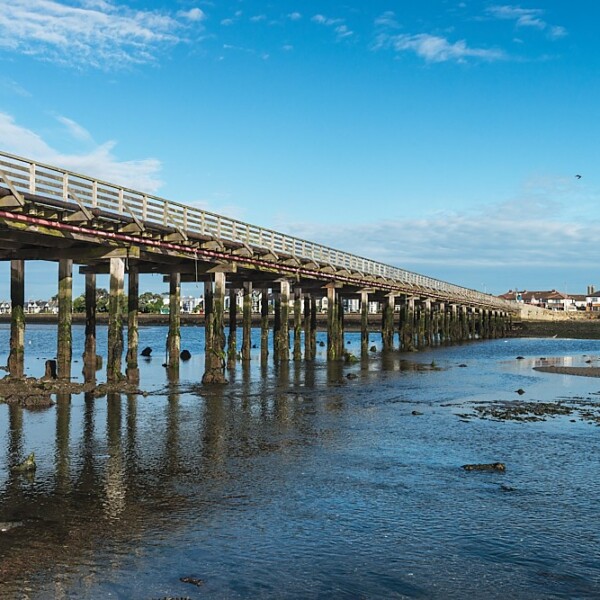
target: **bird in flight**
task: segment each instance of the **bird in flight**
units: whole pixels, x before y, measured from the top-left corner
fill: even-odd
[[[580,179],[583,177],[579,174],[577,174],[576,173],[575,178]]]

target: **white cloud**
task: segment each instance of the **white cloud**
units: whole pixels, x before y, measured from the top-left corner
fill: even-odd
[[[318,15],[313,16],[311,20],[316,23],[328,26],[332,26],[343,22],[343,20],[338,18],[328,18],[321,14],[316,14]]]
[[[136,10],[109,0],[78,0],[72,6],[55,0],[0,0],[0,26],[2,33],[0,40],[0,49],[32,56],[39,59],[76,67],[89,66],[107,69],[128,67],[132,65],[153,62],[164,48],[184,41],[185,22],[202,20],[203,12],[199,9],[192,9],[186,13],[179,13],[180,20],[168,13],[148,10]]]
[[[260,15],[256,15],[251,17],[250,20],[252,22],[260,22],[266,20],[266,15],[262,14]]]
[[[302,17],[301,13],[297,12],[293,12],[287,15],[290,20],[296,21],[301,19]]]
[[[191,21],[201,21],[206,19],[206,15],[202,9],[196,7],[191,9],[187,11],[180,11],[176,14],[181,17],[187,19]]]
[[[336,34],[336,38],[338,41],[351,36],[355,33],[349,29],[344,23],[344,19],[334,18],[328,18],[321,14],[317,14],[312,17],[311,21],[327,27],[333,27]]]
[[[558,39],[567,36],[567,30],[561,26],[551,26],[542,18],[545,13],[543,9],[530,9],[507,5],[497,5],[489,8],[487,13],[498,19],[515,21],[516,26],[533,28],[542,31],[547,31],[548,36],[552,39]]]
[[[138,160],[120,161],[112,153],[117,142],[109,141],[99,145],[94,144],[90,151],[79,154],[65,154],[51,147],[39,134],[16,123],[12,116],[0,111],[0,136],[5,151],[34,160],[99,178],[104,180],[151,193],[156,192],[162,183],[158,176],[162,165],[159,160],[150,158]],[[58,117],[58,120],[69,128],[71,134],[82,136],[88,135],[87,141],[92,139],[85,129],[73,121],[64,117]]]
[[[387,11],[375,19],[375,26],[382,27],[396,29],[400,26],[399,25],[396,19],[395,13],[392,11]]]
[[[428,62],[444,62],[448,61],[463,62],[469,58],[476,58],[484,60],[498,60],[506,57],[501,50],[492,49],[472,48],[463,40],[452,43],[445,38],[438,36],[427,34],[410,35],[406,34],[397,35],[379,34],[374,45],[374,49],[391,48],[397,52],[413,52]]]
[[[71,119],[63,116],[56,116],[57,120],[65,126],[72,137],[77,140],[87,142],[92,141],[92,137],[90,133],[83,127]]]

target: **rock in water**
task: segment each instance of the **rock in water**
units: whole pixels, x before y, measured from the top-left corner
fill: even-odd
[[[23,462],[13,467],[12,466],[12,471],[17,472],[31,472],[36,470],[36,465],[34,452],[32,452]]]
[[[45,374],[42,379],[43,381],[53,380],[57,379],[57,364],[56,360],[45,360]]]
[[[500,462],[485,464],[471,464],[463,465],[462,468],[468,471],[475,471],[473,470],[482,471],[505,471],[506,469],[505,464]]]
[[[191,359],[191,353],[187,350],[182,350],[180,354],[180,359],[183,361],[187,361]]]
[[[190,576],[186,576],[188,577],[182,577],[181,576],[180,581],[184,583],[188,583],[199,587],[203,585],[205,583],[202,579]]]
[[[146,347],[142,350],[141,355],[141,356],[146,357],[150,357],[152,352],[152,348],[150,347]]]

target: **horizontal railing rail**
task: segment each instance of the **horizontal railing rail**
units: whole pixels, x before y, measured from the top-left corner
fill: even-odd
[[[320,266],[330,266],[337,270],[344,270],[370,277],[382,278],[402,287],[419,291],[426,291],[446,297],[505,310],[514,310],[514,305],[499,298],[477,291],[335,249],[319,244],[186,205],[156,196],[0,151],[0,169],[19,192],[26,192],[56,200],[80,203],[87,208],[96,208],[118,215],[133,217],[148,225],[152,224],[177,228],[185,232],[213,237],[219,240],[240,243],[253,248],[306,261],[313,261]]]

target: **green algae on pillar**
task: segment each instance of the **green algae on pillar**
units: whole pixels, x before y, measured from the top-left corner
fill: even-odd
[[[424,329],[424,346],[432,346],[432,304],[430,299],[424,299],[422,309],[424,313],[423,323]]]
[[[124,298],[124,271],[125,261],[121,258],[110,258],[110,290],[109,307],[108,340],[107,379],[110,382],[115,382],[123,379],[121,368],[123,345],[123,321],[122,310]]]
[[[180,273],[171,273],[169,279],[169,328],[167,340],[168,362],[169,369],[179,369],[180,347],[180,301],[181,277]]]
[[[72,259],[60,259],[59,264],[58,287],[58,325],[57,348],[57,375],[59,379],[70,379],[71,364],[72,356],[72,269],[73,263]]]
[[[225,273],[217,272],[214,276],[214,291],[212,282],[205,282],[205,370],[202,380],[202,384],[223,384],[228,383],[224,375],[225,367],[225,344],[224,321]]]
[[[336,290],[333,284],[328,284],[327,289],[327,356],[328,360],[336,360],[342,357],[338,355],[339,345],[339,317],[338,313],[339,305],[336,296]]]
[[[251,282],[245,282],[243,285],[243,296],[242,319],[242,361],[251,361],[251,338],[252,316],[252,291],[253,287]]]
[[[25,323],[24,300],[24,260],[11,260],[11,265],[10,269],[11,277],[11,319],[10,342],[10,351],[8,361],[8,370],[11,377],[21,379],[24,375],[24,349]]]
[[[229,328],[227,344],[227,363],[229,367],[233,366],[235,364],[237,357],[237,291],[235,288],[231,287],[229,291]]]
[[[129,383],[137,383],[139,380],[138,355],[139,336],[138,325],[139,293],[139,270],[138,265],[130,262],[128,270],[128,295],[127,299],[128,309],[128,338],[126,360],[126,376]]]

